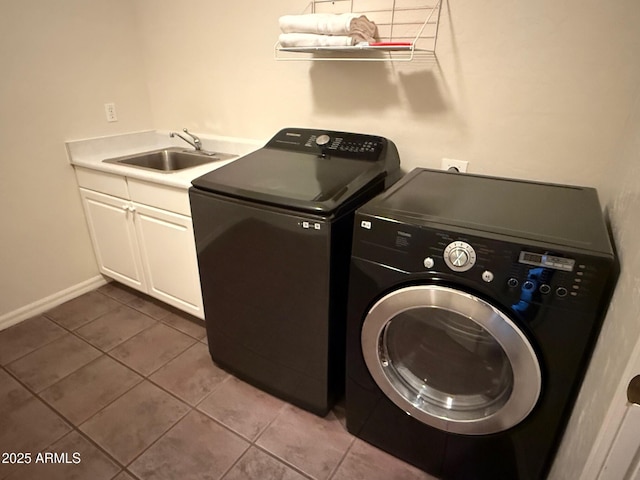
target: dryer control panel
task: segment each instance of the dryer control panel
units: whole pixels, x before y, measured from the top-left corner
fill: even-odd
[[[520,253],[519,262],[521,263],[564,271],[573,272],[575,265],[575,259],[561,257],[545,253],[538,253],[523,251]]]
[[[443,279],[447,281],[460,282],[474,289],[483,291],[495,298],[501,298],[504,303],[517,309],[532,303],[579,310],[597,307],[596,301],[606,286],[603,279],[607,279],[611,264],[610,258],[554,249],[538,244],[525,244],[494,238],[480,237],[477,232],[470,233],[406,225],[395,221],[358,213],[356,217],[356,228],[354,233],[353,256],[365,259],[403,271],[410,275]]]

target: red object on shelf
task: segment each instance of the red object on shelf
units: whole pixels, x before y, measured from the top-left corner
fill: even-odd
[[[410,42],[371,42],[370,41],[369,46],[410,46],[413,44]]]

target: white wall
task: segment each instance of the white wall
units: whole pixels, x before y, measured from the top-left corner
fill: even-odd
[[[611,223],[621,265],[621,270],[614,296],[607,316],[587,375],[555,466],[552,479],[578,478],[572,475],[585,465],[616,388],[620,385],[625,390],[629,380],[638,372],[633,372],[629,377],[621,377],[636,345],[640,338],[640,229],[640,87],[634,100],[629,102],[634,108],[621,134],[617,154],[612,158],[610,174],[604,179],[602,193],[606,201],[606,211]]]
[[[86,227],[73,172],[67,158],[64,141],[74,139],[143,129],[151,127],[149,101],[131,4],[126,0],[62,0],[53,2],[41,0],[0,1],[0,135],[0,316],[71,287],[98,274]],[[116,102],[120,122],[108,124],[105,120],[104,102]]]
[[[635,57],[640,48],[640,4],[634,0],[603,3],[590,0],[543,0],[538,2],[449,0],[443,8],[437,62],[397,64],[330,62],[278,62],[273,60],[273,47],[278,35],[278,16],[303,11],[306,0],[273,0],[268,2],[205,0],[136,0],[144,47],[155,127],[167,130],[184,126],[208,132],[267,139],[283,126],[311,126],[381,134],[397,142],[405,170],[419,165],[438,166],[442,156],[469,160],[471,171],[563,182],[597,184],[612,155],[630,107],[629,99],[640,79],[640,64]]]

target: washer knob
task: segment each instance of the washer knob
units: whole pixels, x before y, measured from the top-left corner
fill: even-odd
[[[425,268],[430,269],[434,267],[435,262],[434,262],[433,258],[429,257],[426,257],[423,262]]]
[[[475,251],[472,246],[465,242],[458,241],[450,243],[445,249],[443,257],[445,262],[450,269],[457,272],[462,272],[470,270],[475,263],[476,259]]]
[[[316,144],[319,146],[323,146],[329,143],[331,139],[329,135],[324,134],[319,136],[316,139]]]

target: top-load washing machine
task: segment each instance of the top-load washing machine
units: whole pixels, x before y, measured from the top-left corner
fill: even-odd
[[[348,311],[346,414],[348,431],[442,479],[537,479],[545,477],[579,389],[613,286],[616,271],[613,252],[595,189],[416,169],[388,190],[357,210],[354,229]]]
[[[212,359],[225,369],[258,387],[317,414],[324,415],[344,390],[344,370],[347,288],[354,210],[396,181],[400,176],[398,152],[393,142],[378,136],[319,130],[288,128],[279,132],[262,148],[195,180],[189,191],[209,346]]]

